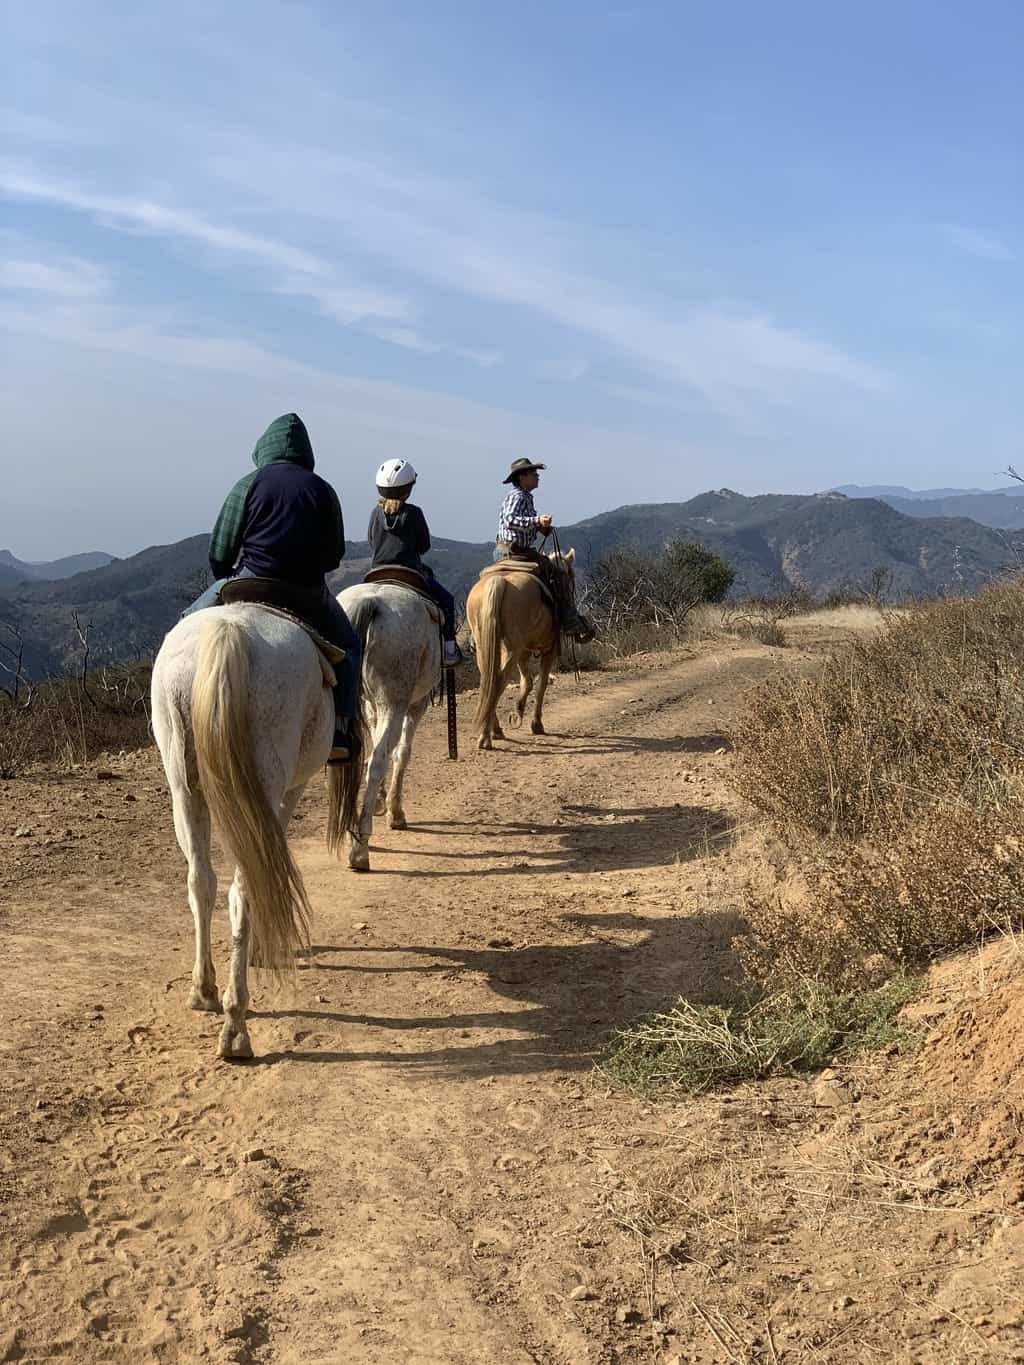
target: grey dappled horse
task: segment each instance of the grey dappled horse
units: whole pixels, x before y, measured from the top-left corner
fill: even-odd
[[[413,590],[395,583],[356,584],[340,593],[338,599],[363,642],[362,691],[366,731],[370,734],[365,788],[360,814],[349,852],[350,867],[361,872],[370,869],[369,848],[374,813],[386,811],[390,829],[407,827],[401,797],[416,728],[426,709],[442,668],[438,609]],[[394,765],[385,800],[377,802],[390,757]]]

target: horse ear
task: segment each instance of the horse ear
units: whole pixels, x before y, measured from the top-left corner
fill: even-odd
[[[568,562],[573,562],[575,558],[575,550],[571,546],[564,554],[564,559]]]

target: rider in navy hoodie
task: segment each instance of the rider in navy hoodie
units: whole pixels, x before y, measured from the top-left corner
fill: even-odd
[[[324,637],[347,651],[337,669],[338,682],[334,690],[336,724],[330,762],[345,762],[350,756],[351,727],[356,713],[361,652],[360,641],[337,600],[326,586],[325,575],[337,568],[346,551],[341,507],[334,489],[314,471],[315,461],[306,426],[296,414],[290,412],[273,421],[255,445],[252,457],[255,470],[239,480],[229,492],[213,529],[208,558],[216,581],[188,611],[215,605],[222,583],[234,576],[272,578],[307,591],[308,601],[301,612]]]

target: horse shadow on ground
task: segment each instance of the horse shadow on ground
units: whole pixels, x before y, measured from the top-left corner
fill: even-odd
[[[357,942],[316,944],[300,965],[300,975],[329,981],[323,1006],[264,1011],[261,1016],[294,1023],[296,1047],[262,1056],[261,1062],[324,1065],[369,1062],[396,1067],[425,1079],[437,1073],[473,1081],[496,1075],[589,1071],[612,1032],[683,997],[696,1003],[720,1003],[738,997],[744,975],[731,941],[747,927],[737,905],[687,905],[686,863],[727,853],[735,820],[723,809],[667,801],[660,805],[614,806],[563,803],[558,822],[469,818],[431,821],[410,826],[410,833],[429,833],[428,848],[388,845],[379,855],[408,854],[419,866],[378,871],[400,899],[405,877],[465,878],[468,902],[479,896],[475,878],[522,872],[537,879],[523,894],[538,897],[536,922],[521,913],[509,918],[508,938],[494,937],[485,944],[468,916],[446,943],[369,943],[360,935]],[[366,981],[379,981],[377,1012],[338,1012],[328,1002]],[[657,868],[657,908],[645,907],[643,870]],[[629,870],[640,875],[616,886],[584,874]],[[409,1010],[410,991],[389,986],[393,981],[416,982],[416,1013]],[[457,883],[437,883],[441,895],[458,895]],[[445,851],[445,836],[459,835],[459,850]],[[556,910],[543,888],[551,872]],[[573,883],[561,882],[558,874],[577,874]],[[396,996],[403,1003],[387,1013]]]
[[[504,739],[495,741],[496,747],[493,752],[501,757],[529,758],[547,756],[549,747],[542,742],[546,740],[572,741],[571,755],[622,755],[638,753],[662,754],[685,753],[703,754],[732,749],[731,741],[721,733],[661,736],[618,735],[573,731],[559,732],[546,728],[544,736],[525,735],[521,739],[519,730],[506,731]],[[560,745],[557,752],[564,755],[568,752]]]
[[[448,992],[457,999],[461,976],[476,985],[482,975],[496,1000],[494,1009],[429,1013],[407,1017],[333,1012],[322,1008],[257,1011],[253,1017],[306,1021],[311,1032],[327,1024],[378,1030],[395,1040],[343,1051],[301,1050],[302,1032],[295,1050],[267,1054],[258,1060],[264,1064],[286,1062],[319,1065],[368,1062],[391,1065],[426,1076],[437,1071],[471,1081],[495,1075],[590,1071],[612,1033],[640,1017],[669,1007],[682,996],[695,1003],[721,1003],[738,997],[744,977],[731,941],[747,927],[740,913],[647,916],[637,913],[569,914],[562,917],[566,927],[586,935],[583,941],[501,947],[402,945],[315,945],[310,951],[312,969],[346,976],[417,977],[430,999],[433,981],[449,983]],[[416,1034],[415,1051],[399,1039]],[[483,1030],[487,1036],[474,1041],[474,1032]],[[631,940],[615,939],[626,931]]]
[[[564,804],[565,818],[553,823],[530,821],[442,820],[410,823],[409,831],[437,835],[472,832],[478,837],[474,848],[447,852],[442,839],[433,849],[412,848],[391,844],[370,847],[378,855],[408,855],[425,865],[377,871],[383,875],[415,879],[607,872],[664,866],[705,856],[726,845],[735,827],[735,819],[724,810],[675,802],[662,805],[600,807],[587,804]],[[557,841],[539,848],[532,842],[541,837]]]

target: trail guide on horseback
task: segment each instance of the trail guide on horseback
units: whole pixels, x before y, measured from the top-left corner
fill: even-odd
[[[514,709],[520,724],[535,681],[529,667],[532,654],[539,655],[532,732],[543,735],[543,703],[552,668],[559,657],[562,633],[581,641],[593,639],[593,627],[575,608],[574,550],[544,554],[534,548],[538,534],[546,538],[554,531],[551,515],[537,513],[532,494],[539,484],[539,472],[546,466],[526,459],[514,461],[504,482],[514,485],[501,507],[493,564],[483,570],[468,596],[467,613],[475,641],[481,681],[475,722],[479,749],[491,749],[493,739],[504,737],[495,712],[504,688],[518,669],[520,686]]]

